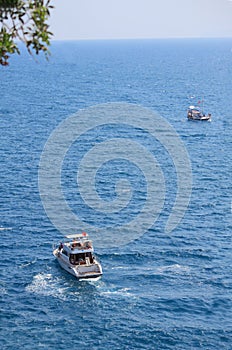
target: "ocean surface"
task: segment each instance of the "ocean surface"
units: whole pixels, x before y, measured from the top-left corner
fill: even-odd
[[[183,39],[179,40],[157,40],[54,42],[49,62],[40,57],[37,62],[26,53],[10,58],[10,67],[0,67],[0,129],[0,199],[1,220],[0,318],[0,349],[105,349],[122,350],[145,349],[153,350],[170,349],[180,350],[193,349],[219,350],[232,348],[232,249],[231,242],[232,220],[231,208],[232,120],[232,39]],[[62,167],[62,192],[71,209],[84,222],[80,230],[85,230],[84,223],[101,228],[121,225],[137,216],[147,199],[146,177],[142,169],[119,157],[102,165],[96,175],[97,193],[108,205],[118,197],[114,187],[119,179],[128,180],[133,189],[132,198],[128,203],[129,208],[110,214],[88,207],[78,191],[77,176],[80,155],[90,147],[112,138],[117,140],[124,131],[124,137],[140,142],[157,158],[165,180],[165,195],[163,207],[153,225],[137,238],[128,240],[123,228],[120,232],[126,244],[109,247],[107,233],[102,238],[104,247],[96,247],[95,251],[102,264],[104,274],[99,281],[78,281],[59,267],[52,254],[52,247],[63,239],[63,235],[46,214],[39,190],[39,164],[46,141],[54,130],[70,116],[81,110],[100,104],[116,102],[142,106],[162,116],[178,134],[188,153],[191,164],[192,186],[189,204],[180,223],[169,233],[164,229],[177,193],[177,175],[168,153],[144,132],[115,125],[107,125],[101,128],[91,129],[87,136],[69,146]],[[212,122],[191,122],[186,119],[187,106],[203,101],[205,111],[212,113]],[[54,200],[54,212],[58,211],[58,205]],[[95,232],[89,232],[94,243]]]

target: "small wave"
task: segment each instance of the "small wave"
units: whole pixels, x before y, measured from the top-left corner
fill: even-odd
[[[135,296],[136,295],[131,292],[131,288],[126,287],[122,288],[118,288],[112,285],[108,285],[104,282],[103,281],[99,281],[95,286],[98,290],[99,294],[104,297],[119,297],[134,298]]]
[[[2,287],[0,287],[0,295],[4,295],[8,293],[7,292],[6,288]]]
[[[116,266],[111,268],[113,270],[123,269],[126,269],[127,270],[132,268],[128,266]]]
[[[157,267],[157,272],[161,273],[170,272],[174,273],[179,274],[184,272],[185,273],[190,271],[190,268],[187,266],[183,266],[178,264],[174,264],[172,265],[162,266],[158,268]]]
[[[32,261],[30,261],[20,265],[20,268],[24,268],[31,265],[36,263],[37,261],[37,259],[36,259]]]
[[[130,289],[131,288],[123,288],[119,289],[109,289],[104,291],[100,291],[100,295],[107,296],[117,296],[130,297],[134,297],[134,294],[130,292],[129,293]]]
[[[93,284],[98,291],[101,296],[105,296],[110,297],[110,296],[114,297],[118,296],[125,297],[135,297],[135,295],[129,291],[132,289],[127,287],[123,288],[118,288],[113,285],[109,285],[104,282],[105,281],[100,280],[95,282],[89,283]]]
[[[0,231],[11,230],[13,229],[10,227],[0,227]]]

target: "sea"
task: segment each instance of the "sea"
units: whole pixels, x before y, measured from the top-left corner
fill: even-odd
[[[32,57],[22,48],[21,55],[11,56],[9,67],[0,67],[0,180],[0,238],[1,252],[0,267],[0,349],[52,349],[175,350],[197,349],[214,350],[232,350],[232,249],[231,242],[232,220],[232,181],[231,177],[232,151],[232,38],[206,39],[114,40],[52,42],[51,55],[48,61],[42,57]],[[99,281],[85,280],[79,281],[62,269],[52,254],[53,246],[64,239],[64,232],[55,219],[65,220],[63,208],[65,202],[72,216],[78,218],[79,225],[69,234],[87,231],[95,244],[95,253],[103,268],[103,275]],[[188,179],[188,193],[182,194],[181,218],[170,231],[166,229],[183,178]],[[197,105],[212,114],[211,122],[187,121],[188,105]],[[113,114],[119,106],[124,106],[127,112],[124,121],[113,122],[106,111],[99,123],[97,111],[99,107],[104,109],[110,107]],[[172,145],[166,129],[165,140],[159,138],[160,126],[157,120],[166,122],[177,141]],[[61,176],[58,188],[64,201],[58,201],[49,190],[55,186],[53,174]],[[60,139],[54,139],[56,131],[62,130],[73,115],[76,122]],[[47,151],[48,139],[54,148],[48,162],[48,168],[41,166],[41,160]],[[153,128],[156,132],[150,136],[145,126],[148,116],[154,119]],[[174,157],[177,142],[185,152],[176,165]],[[88,165],[91,175],[82,173],[82,161],[87,154],[90,158]],[[132,125],[130,121],[130,108],[138,111],[138,125]],[[148,192],[152,189],[149,183],[155,177],[158,181],[150,199]],[[148,164],[153,157],[157,166],[155,171],[149,164],[143,170],[143,162]],[[133,145],[146,152],[146,156],[132,151]],[[121,141],[129,142],[125,152],[121,153]],[[90,151],[98,146],[101,154],[93,155]],[[47,194],[41,186],[41,177],[47,188]],[[154,199],[155,210],[152,203],[146,206],[147,200]],[[61,156],[58,147],[66,145]],[[91,111],[86,116],[86,124],[82,121],[86,111]],[[59,165],[56,161],[56,153],[61,157]],[[78,180],[82,181],[81,192]]]

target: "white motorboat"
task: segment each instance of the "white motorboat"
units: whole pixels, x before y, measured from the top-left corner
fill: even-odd
[[[92,241],[88,237],[87,233],[84,232],[80,234],[74,234],[66,236],[66,240],[64,242],[60,243],[59,247],[54,249],[53,254],[58,261],[61,267],[74,276],[79,279],[97,279],[101,277],[102,273],[102,269],[101,265],[96,258],[93,253],[94,251]]]

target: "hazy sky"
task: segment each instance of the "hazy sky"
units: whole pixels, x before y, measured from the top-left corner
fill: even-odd
[[[52,11],[51,22],[51,29],[55,35],[54,39],[59,40],[94,39],[129,38],[152,38],[175,37],[232,37],[232,0],[52,0],[56,8]]]

